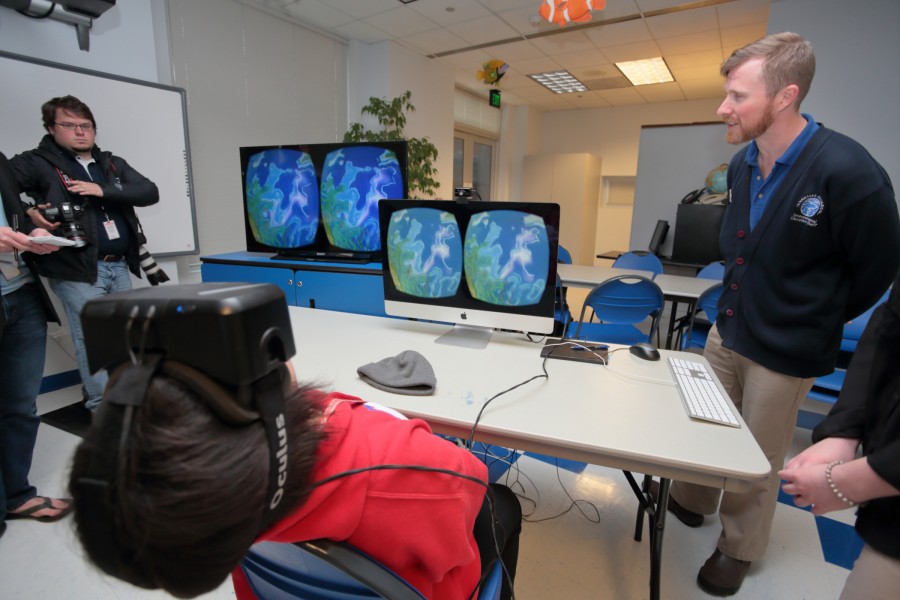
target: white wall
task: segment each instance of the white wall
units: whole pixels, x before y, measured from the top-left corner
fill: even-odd
[[[359,122],[371,129],[377,128],[377,122],[369,115],[362,116],[360,111],[371,96],[390,100],[408,91],[412,92],[410,101],[416,110],[407,115],[407,123],[403,132],[409,137],[426,138],[438,148],[438,157],[435,163],[438,186],[436,197],[451,198],[453,169],[454,83],[452,70],[440,63],[417,54],[389,41],[369,45],[352,40],[349,45],[348,92],[348,122]]]
[[[900,120],[896,112],[900,90],[900,3],[896,0],[861,0],[851,3],[841,0],[772,0],[768,32],[793,31],[802,35],[812,43],[816,58],[816,73],[809,95],[801,107],[820,122],[859,141],[887,171],[896,189],[900,186]]]
[[[347,125],[346,44],[234,0],[168,0],[168,11],[173,83],[187,91],[193,174],[200,251],[205,255],[245,249],[242,186],[238,148],[252,145],[332,142],[340,139]]]
[[[720,103],[719,99],[667,103],[540,113],[540,117],[531,119],[511,112],[511,118],[503,120],[502,145],[508,147],[508,138],[523,141],[522,147],[538,148],[534,153],[551,154],[586,153],[602,158],[601,176],[636,176],[641,126],[651,124],[681,124],[716,121],[715,111]],[[632,206],[607,205],[603,202],[600,185],[597,192],[597,219],[594,255],[613,250],[625,250],[633,247],[630,238],[632,215]],[[510,151],[509,160],[501,164],[509,178],[509,201],[523,196],[521,160],[525,153]],[[673,207],[688,190],[672,190]],[[530,133],[523,132],[522,127],[530,126]]]
[[[74,26],[54,20],[37,20],[26,17],[9,8],[0,8],[0,49],[9,52],[83,68],[159,83],[169,83],[159,79],[153,11],[161,7],[161,0],[128,0],[117,4],[95,20],[90,31],[90,50],[86,52],[79,49]],[[35,114],[39,116],[38,107]]]

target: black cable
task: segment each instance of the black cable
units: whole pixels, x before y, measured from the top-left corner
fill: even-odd
[[[485,409],[497,398],[537,379],[549,379],[549,375],[546,368],[547,359],[546,356],[542,362],[543,374],[536,375],[509,388],[496,394],[483,403],[474,422],[465,446],[471,450],[474,440],[476,430]]]

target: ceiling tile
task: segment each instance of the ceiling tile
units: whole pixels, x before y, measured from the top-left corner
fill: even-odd
[[[559,70],[562,68],[560,64],[553,59],[545,56],[544,58],[532,59],[517,62],[517,71],[527,74],[526,75]]]
[[[348,39],[354,39],[369,44],[391,39],[390,35],[362,21],[352,21],[350,23],[333,28],[334,32]]]
[[[714,66],[717,71],[723,60],[722,52],[718,49],[682,54],[666,54],[665,61],[670,69],[679,68],[685,68],[703,66]]]
[[[412,35],[435,29],[437,24],[420,14],[401,6],[400,7],[373,15],[364,19],[365,22],[380,30],[387,32],[393,37],[399,37]]]
[[[597,47],[602,49],[608,47],[652,40],[652,35],[644,22],[640,20],[635,21],[630,21],[608,25],[587,30],[585,32],[587,36]]]
[[[318,0],[300,0],[284,7],[284,12],[289,15],[305,22],[309,22],[327,29],[348,23],[355,18]]]
[[[688,35],[657,39],[657,44],[664,54],[686,54],[690,53],[721,49],[721,42],[718,30],[713,29]]]
[[[357,19],[362,19],[383,12],[397,8],[398,4],[397,0],[326,0],[330,6],[352,16]]]
[[[428,18],[443,27],[462,22],[490,16],[492,13],[476,0],[421,0],[408,4],[408,8]]]
[[[507,62],[523,60],[527,60],[546,57],[545,53],[535,46],[530,41],[523,40],[491,47],[482,49],[496,58],[502,59]]]
[[[758,22],[735,27],[725,28],[721,29],[721,36],[722,46],[728,50],[726,55],[730,55],[733,50],[743,46],[760,38],[767,34],[767,22]]]
[[[533,38],[529,40],[533,45],[549,55],[553,56],[560,54],[583,51],[592,51],[597,49],[584,32],[580,31],[572,31],[572,32]]]
[[[438,28],[415,35],[399,38],[400,42],[417,49],[423,53],[429,55],[457,49],[466,46],[465,41],[443,28]]]
[[[569,70],[580,68],[588,69],[591,68],[598,68],[612,65],[599,50],[590,50],[592,51],[579,52],[564,54],[558,54],[554,55],[555,60],[562,66]]]
[[[491,54],[483,50],[473,50],[471,51],[451,54],[441,57],[439,60],[456,68],[462,69],[477,68],[485,62],[494,58]]]
[[[737,0],[725,4],[717,5],[716,10],[718,15],[719,27],[725,28],[739,26],[746,23],[767,22],[770,10],[770,0]]]
[[[395,0],[240,0],[249,5],[256,4],[271,14],[282,13],[293,22],[301,21],[316,30],[365,43],[393,40],[400,46],[423,56],[439,55],[434,60],[453,70],[457,86],[483,96],[489,87],[477,79],[476,73],[488,59],[504,60],[510,67],[498,86],[510,92],[503,102],[528,104],[542,111],[567,110],[594,105],[620,105],[722,96],[722,80],[718,72],[722,61],[732,50],[765,35],[771,0],[607,0],[605,10],[592,12],[593,19],[584,24],[559,27],[538,17],[541,0],[419,0],[406,6]],[[676,83],[642,87],[611,88],[625,83],[612,62],[663,56],[676,78]],[[526,77],[528,73],[564,68],[593,89],[580,95],[562,99]]]
[[[685,100],[686,98],[678,84],[674,82],[668,83],[637,86],[633,87],[643,99],[648,102],[664,102]]]
[[[615,46],[602,49],[604,54],[611,63],[651,58],[663,55],[656,43],[652,42],[645,42]]]
[[[595,92],[612,106],[617,106],[647,103],[633,87],[627,88],[601,91]]]
[[[717,17],[714,6],[650,17],[645,20],[647,27],[656,39],[687,35],[710,30],[715,30],[718,26]]]
[[[492,16],[479,19],[455,24],[448,27],[449,30],[472,44],[481,44],[509,38],[518,37],[518,33],[496,16]]]

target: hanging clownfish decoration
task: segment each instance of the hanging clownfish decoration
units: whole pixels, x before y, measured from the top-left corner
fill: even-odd
[[[605,7],[605,0],[544,0],[541,5],[539,11],[539,15],[550,23],[556,23],[562,26],[572,22],[581,23],[587,22],[592,19],[591,10],[603,10]]]
[[[486,84],[491,85],[498,83],[508,69],[508,64],[501,60],[494,59],[486,62],[482,65],[482,69],[477,72],[477,78]]]

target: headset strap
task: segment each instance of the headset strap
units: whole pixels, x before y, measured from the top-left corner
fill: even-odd
[[[269,453],[269,481],[266,499],[266,510],[263,517],[261,532],[268,529],[280,519],[285,508],[281,505],[289,472],[288,440],[285,411],[285,402],[281,370],[276,369],[255,382],[253,386],[256,405],[265,429]]]

